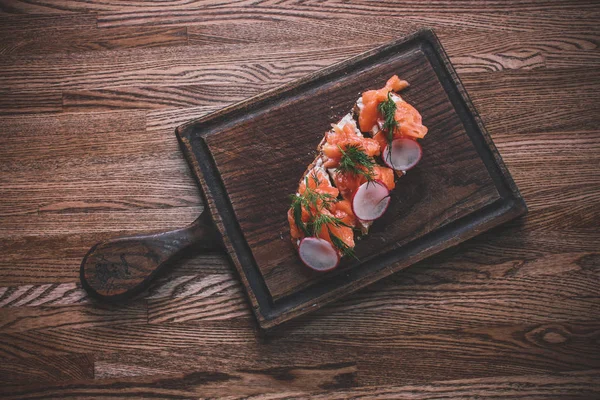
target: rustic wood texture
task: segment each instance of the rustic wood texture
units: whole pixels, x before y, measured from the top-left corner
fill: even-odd
[[[600,8],[597,1],[504,1],[364,2],[319,1],[309,2],[104,2],[60,0],[0,0],[0,336],[0,398],[196,397],[263,398],[450,398],[471,397],[588,399],[600,397],[600,230]],[[265,336],[258,335],[238,279],[227,260],[217,253],[186,259],[149,289],[148,295],[122,307],[98,305],[78,285],[80,261],[92,244],[112,237],[179,228],[192,222],[204,210],[199,192],[172,133],[178,125],[423,27],[434,27],[528,205],[529,216],[483,234]]]
[[[83,259],[80,272],[82,286],[93,296],[100,300],[124,302],[145,290],[158,274],[171,268],[176,261],[180,259],[187,250],[194,248],[194,256],[197,250],[214,251],[220,250],[220,239],[207,213],[203,213],[199,218],[187,227],[167,232],[124,237],[111,239],[99,243],[93,246]]]
[[[177,134],[189,163],[203,190],[207,207],[246,289],[261,328],[269,328],[325,305],[425,258],[525,213],[526,207],[484,127],[476,119],[475,112],[433,31],[424,29],[294,82],[177,128]],[[369,232],[355,247],[357,258],[344,258],[337,269],[326,274],[313,272],[304,266],[291,243],[287,218],[288,198],[296,190],[299,177],[314,159],[316,143],[320,142],[325,129],[352,109],[359,93],[375,86],[380,88],[392,74],[399,74],[412,85],[401,93],[403,98],[420,110],[430,132],[422,142],[424,160],[405,177],[399,180],[384,218],[374,223]],[[285,135],[281,132],[293,132],[293,136]]]

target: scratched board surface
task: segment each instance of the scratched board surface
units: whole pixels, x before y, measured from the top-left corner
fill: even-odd
[[[487,137],[480,129],[445,66],[443,56],[432,31],[423,31],[407,39],[378,49],[276,91],[182,127],[179,134],[192,144],[187,153],[193,164],[212,163],[221,192],[216,201],[227,205],[246,258],[265,291],[268,301],[278,306],[295,297],[297,307],[314,301],[328,290],[339,293],[356,289],[363,283],[409,265],[411,261],[433,249],[451,245],[467,231],[478,232],[482,230],[481,214],[498,222],[526,210]],[[361,92],[382,86],[395,73],[412,84],[401,95],[421,112],[429,133],[421,143],[424,150],[422,161],[404,177],[398,180],[396,189],[392,193],[390,206],[382,218],[374,223],[368,235],[358,241],[355,249],[358,260],[346,257],[336,270],[323,274],[311,270],[303,265],[291,243],[287,218],[289,195],[295,193],[302,174],[315,157],[315,149],[328,127],[350,111]],[[204,190],[212,198],[211,185],[200,179]],[[440,239],[436,239],[443,227],[451,230]],[[215,210],[213,216],[218,221],[221,211]],[[505,207],[501,213],[496,207]],[[223,230],[224,236],[232,236]]]

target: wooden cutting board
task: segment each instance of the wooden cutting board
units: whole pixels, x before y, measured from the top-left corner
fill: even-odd
[[[237,270],[261,327],[268,328],[322,306],[429,256],[525,213],[526,206],[434,33],[430,30],[422,30],[411,36],[362,54],[354,58],[179,127],[176,132],[186,157],[200,185],[213,222],[221,236],[224,246]],[[289,206],[289,195],[296,192],[299,179],[316,154],[315,148],[328,128],[350,110],[361,92],[382,86],[393,73],[410,82],[411,86],[401,95],[420,111],[430,132],[422,141],[423,157],[419,165],[398,181],[385,215],[374,223],[368,236],[358,241],[355,250],[360,261],[345,259],[337,269],[328,273],[318,273],[310,270],[301,263],[291,243],[286,213]]]

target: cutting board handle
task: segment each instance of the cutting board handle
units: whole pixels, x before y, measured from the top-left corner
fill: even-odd
[[[153,277],[169,266],[180,257],[185,250],[194,249],[206,251],[222,249],[222,244],[218,233],[211,220],[208,212],[203,212],[198,219],[185,228],[160,233],[116,238],[101,242],[93,246],[86,255],[81,263],[80,276],[82,285],[91,296],[105,300],[118,301],[127,299],[145,290]]]

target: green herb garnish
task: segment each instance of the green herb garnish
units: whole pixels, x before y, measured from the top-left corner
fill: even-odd
[[[314,182],[315,182],[315,186],[318,187],[320,182],[316,171],[314,169],[313,172],[311,176]]]
[[[307,187],[304,193],[301,197],[303,197],[306,203],[305,205],[310,213],[309,206],[317,210],[321,209],[324,207],[328,208],[330,204],[336,202],[337,200],[333,195],[325,193],[320,193],[313,190]],[[318,203],[321,202],[321,204]]]
[[[330,238],[334,246],[340,250],[344,256],[350,256],[354,258],[359,261],[360,261],[356,256],[353,249],[349,246],[342,240],[336,236],[331,233],[330,229],[329,232]]]
[[[321,210],[328,209],[331,204],[339,200],[330,194],[320,193],[308,187],[308,182],[309,176],[305,176],[306,189],[302,195],[295,194],[290,195],[291,203],[290,207],[296,226],[307,236],[313,236],[317,238],[323,227],[327,227],[333,245],[344,255],[348,255],[357,258],[354,254],[353,249],[332,233],[329,226],[341,227],[342,226],[352,228],[352,227],[333,215],[321,213]],[[309,214],[309,220],[306,224],[302,220],[303,207]],[[315,173],[310,176],[318,187],[319,181],[318,176]],[[363,153],[362,150],[357,150]]]
[[[338,147],[342,153],[339,166],[337,167],[336,172],[341,173],[351,173],[355,175],[364,175],[368,181],[372,181],[374,178],[374,173],[373,168],[375,164],[374,160],[369,156],[357,145],[348,145],[345,150],[338,146]]]
[[[393,136],[395,131],[399,128],[399,124],[395,119],[396,105],[395,101],[391,98],[391,92],[388,92],[387,100],[384,101],[378,105],[378,111],[382,114],[384,121],[382,128],[386,133],[387,140],[389,146],[393,140]]]
[[[305,235],[309,235],[309,232],[306,226],[302,220],[302,207],[304,204],[304,199],[300,196],[294,194],[290,196],[292,202],[290,208],[292,209],[292,213],[296,225]]]
[[[314,237],[317,236],[321,230],[324,225],[333,225],[337,227],[342,226],[350,227],[342,221],[342,220],[336,217],[329,215],[321,214],[314,218],[313,222],[309,224]]]
[[[352,248],[348,246],[345,242],[338,237],[334,235],[328,225],[332,225],[338,227],[343,226],[352,228],[351,227],[338,218],[333,216],[323,214],[316,217],[311,225],[313,233],[313,236],[318,236],[323,226],[327,226],[327,230],[329,234],[332,243],[335,247],[341,251],[343,255],[348,255],[356,258]]]
[[[310,219],[314,219],[313,209],[317,211],[325,207],[329,207],[330,204],[336,202],[337,200],[333,195],[329,194],[320,193],[306,186],[305,192],[301,195],[295,195],[297,194],[290,195],[292,212],[296,226],[302,230],[305,235],[310,236],[310,228],[302,220],[302,207],[309,213]],[[305,182],[308,183],[308,177],[307,175]]]

